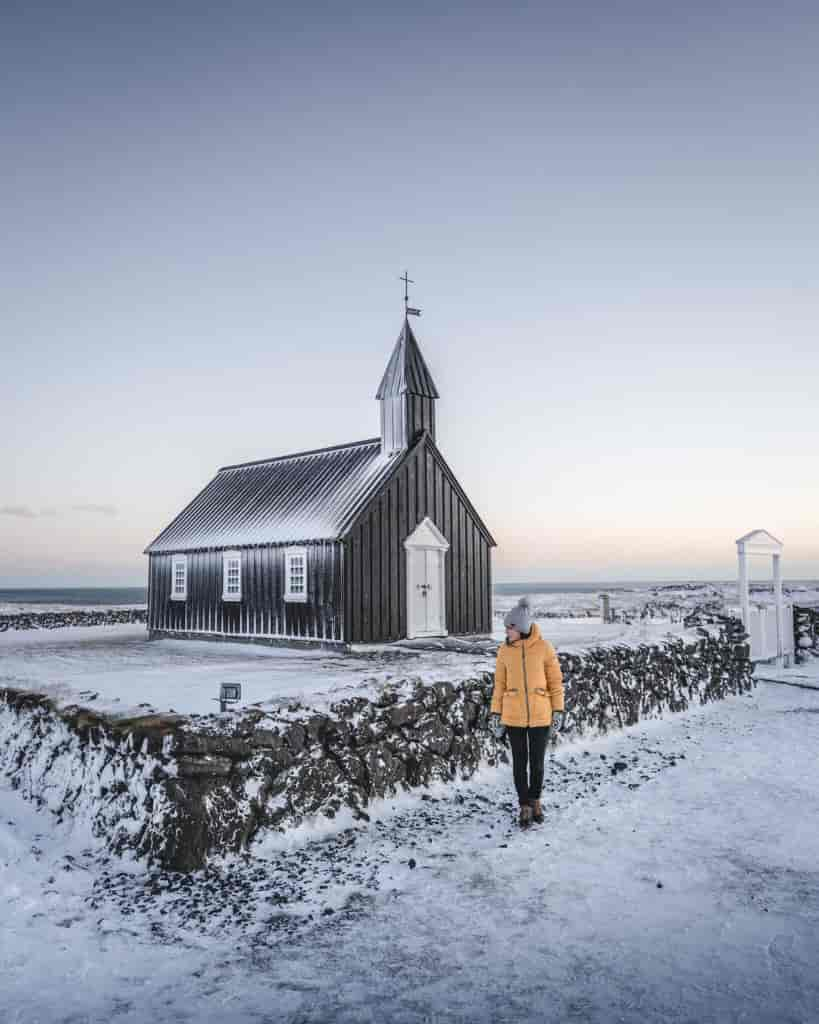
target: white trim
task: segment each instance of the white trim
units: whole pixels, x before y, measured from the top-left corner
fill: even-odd
[[[151,627],[155,632],[168,633],[176,633],[182,635],[192,634],[223,637],[230,639],[237,638],[251,640],[257,639],[266,640],[290,640],[306,643],[325,644],[339,646],[346,645],[346,642],[339,639],[326,638],[319,636],[290,634],[270,632],[260,633],[251,633],[243,632],[231,633],[219,630],[210,630],[202,628],[187,628],[179,629],[162,626]]]
[[[405,548],[431,548],[445,551],[449,549],[450,544],[432,520],[427,515],[417,526],[404,542]]]
[[[306,546],[286,548],[284,553],[285,561],[285,584],[284,601],[291,603],[306,603],[308,599],[307,570],[308,566],[308,550]],[[292,559],[303,558],[303,579],[302,583],[303,589],[294,591],[292,587],[291,568]]]
[[[345,559],[344,561],[345,547],[343,543],[339,547],[339,590],[340,597],[339,606],[339,615],[340,633],[341,641],[344,642],[345,620],[345,607],[344,603],[345,585]]]
[[[242,555],[240,551],[236,550],[223,551],[223,577],[222,600],[230,602],[240,602],[242,599]],[[238,562],[238,589],[229,590],[230,562]]]
[[[187,556],[183,554],[172,556],[171,565],[171,588],[170,599],[177,601],[187,601]],[[177,589],[177,566],[183,566],[183,586],[181,590]]]
[[[495,602],[494,589],[494,577],[493,548],[491,545],[487,547],[487,553],[489,569],[489,589],[490,599],[489,622],[489,629],[490,635],[494,633]]]
[[[736,541],[738,548],[749,554],[772,554],[781,552],[784,547],[784,543],[764,529],[756,529],[744,535]]]

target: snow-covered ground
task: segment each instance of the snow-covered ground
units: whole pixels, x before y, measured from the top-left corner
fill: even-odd
[[[309,1022],[581,1021],[596,1024],[661,1022],[807,1024],[817,1020],[819,917],[819,788],[815,776],[819,740],[819,693],[763,682],[755,691],[597,739],[563,745],[547,765],[545,826],[522,835],[515,829],[510,766],[487,769],[471,781],[374,805],[370,824],[324,823],[322,834],[305,829],[273,841],[249,858],[227,861],[188,879],[106,860],[87,836],[55,824],[0,783],[0,1018],[3,1024]]]
[[[430,681],[457,679],[486,669],[486,658],[449,652],[396,652],[390,659],[377,651],[373,657],[359,657],[319,650],[298,650],[242,644],[166,639],[149,641],[143,625],[113,625],[49,631],[8,632],[0,635],[0,684],[54,695],[60,704],[77,704],[119,715],[174,711],[184,714],[212,714],[217,708],[221,682],[241,682],[243,699],[236,709],[255,704],[273,709],[299,700],[319,708],[341,698],[374,690],[396,678],[421,675]]]
[[[319,708],[342,698],[369,693],[401,679],[421,678],[426,682],[445,681],[456,682],[493,668],[495,658],[456,651],[404,649],[393,645],[357,647],[351,655],[318,650],[297,650],[256,645],[165,639],[148,641],[145,625],[127,624],[46,630],[0,632],[0,684],[54,695],[61,704],[77,704],[119,715],[175,711],[182,714],[212,714],[218,707],[217,698],[221,682],[241,682],[244,706],[279,707],[297,701]],[[540,626],[561,651],[610,643],[630,643],[660,640],[669,631],[680,633],[681,627],[667,621],[601,624],[599,620],[544,620]]]

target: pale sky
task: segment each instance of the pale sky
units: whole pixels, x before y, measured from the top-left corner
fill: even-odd
[[[422,317],[413,327],[438,386],[438,445],[497,540],[495,579],[567,580],[729,578],[735,573],[735,537],[761,526],[784,540],[786,577],[819,577],[817,442],[819,207],[819,10],[814,3],[581,3],[567,4],[218,4],[3,4],[0,13],[2,123],[0,288],[3,328],[0,406],[6,443],[0,452],[0,586],[141,585],[148,569],[141,551],[222,465],[372,437],[379,431],[375,392],[402,320],[400,273],[408,266]]]

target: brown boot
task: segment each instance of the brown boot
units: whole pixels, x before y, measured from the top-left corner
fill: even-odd
[[[531,811],[532,809],[532,820],[536,823],[541,824],[544,820],[544,818],[541,799],[533,800]]]
[[[520,810],[519,823],[521,828],[528,828],[531,823],[532,817],[532,809],[530,805],[527,804],[521,805]]]

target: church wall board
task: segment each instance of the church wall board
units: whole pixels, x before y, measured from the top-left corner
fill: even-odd
[[[308,548],[308,600],[300,604],[284,601],[284,555],[286,544],[242,548],[242,600],[227,602],[222,600],[222,550],[188,552],[188,593],[185,601],[170,599],[172,553],[158,553],[150,555],[148,629],[155,632],[255,638],[342,641],[342,602],[340,568],[340,544],[331,540],[304,545]]]

